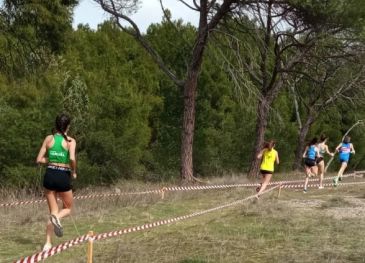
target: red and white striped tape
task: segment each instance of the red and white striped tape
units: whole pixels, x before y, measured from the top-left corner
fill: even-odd
[[[276,181],[278,182],[272,181],[274,182],[269,183],[269,185],[286,184],[300,183],[304,183],[304,180],[290,180],[288,181]],[[342,175],[342,178],[351,177],[363,174],[365,174],[365,171],[358,171],[348,174]],[[331,180],[335,178],[337,176],[333,176],[331,177],[327,177],[323,178],[324,182],[326,180]],[[319,179],[318,175],[316,178],[313,178],[309,179],[309,183],[310,182],[318,181]]]
[[[171,191],[169,192],[184,191],[211,190],[216,189],[224,189],[244,187],[256,187],[261,184],[255,183],[247,183],[245,184],[232,184],[216,185],[194,186],[178,186],[164,187],[160,189],[135,192],[114,193],[100,194],[92,194],[79,196],[75,196],[73,200],[80,200],[96,198],[104,198],[121,196],[126,195],[137,195],[156,194],[160,194],[163,192]],[[10,207],[22,205],[37,204],[46,202],[46,199],[38,199],[40,200],[35,200],[17,201],[9,203],[4,203],[0,204],[0,207]],[[294,180],[290,181],[275,181],[268,184],[270,185],[278,185],[289,184],[304,183],[304,180]],[[358,171],[353,173],[344,175],[342,176],[343,178],[365,173],[365,171]],[[334,178],[334,177],[327,177],[322,180],[330,180]],[[310,182],[314,181],[318,181],[318,177],[313,179],[309,179]]]
[[[250,183],[248,184],[240,184],[220,185],[216,185],[196,186],[180,186],[166,187],[166,191],[184,191],[201,190],[222,189],[228,188],[249,187],[255,187],[261,185],[257,183]],[[304,183],[304,180],[293,180],[289,181],[275,181],[268,184],[270,185],[282,185],[287,184]],[[342,176],[343,178],[353,176],[356,174],[354,173],[350,173],[352,174],[347,174]],[[336,177],[334,176],[332,177],[327,177],[322,180],[330,180]],[[310,182],[318,181],[319,179],[317,178],[313,178],[315,179],[309,179]]]
[[[93,194],[77,196],[74,197],[74,200],[79,200],[97,198],[109,197],[113,197],[125,195],[139,195],[152,194],[156,194],[161,193],[162,189],[160,190],[153,190],[137,192],[131,192],[117,193],[97,194]],[[47,201],[46,199],[38,199],[40,200],[35,200],[17,201],[9,203],[6,203],[0,204],[0,207],[9,207],[21,205],[36,204],[43,203]]]
[[[40,252],[28,257],[20,259],[14,262],[21,263],[35,263],[40,261],[57,254],[73,246],[78,245],[88,240],[89,240],[90,236],[88,235],[84,235],[74,239],[66,242],[52,248],[48,250]]]
[[[280,186],[282,187],[280,188],[304,188],[304,184],[284,184]],[[354,182],[340,183],[336,186],[358,185],[356,184],[365,184],[365,181],[361,181],[363,182]],[[310,188],[319,187],[319,184],[308,184],[307,187]],[[331,187],[334,185],[330,183],[326,183],[328,184],[323,184],[324,187]]]
[[[9,203],[4,203],[0,204],[0,207],[9,207],[23,205],[36,204],[43,203],[47,201],[46,199],[41,199],[37,200],[31,200],[21,201],[17,201]]]
[[[16,263],[35,263],[57,254],[62,252],[73,246],[80,244],[87,241],[91,239],[95,241],[118,236],[134,232],[142,231],[146,230],[160,226],[169,224],[188,219],[193,217],[202,215],[232,206],[237,205],[249,200],[253,199],[257,197],[257,195],[251,195],[249,197],[229,203],[216,207],[186,215],[164,220],[158,221],[124,229],[103,233],[93,236],[85,235],[51,248],[51,249],[17,260]],[[261,193],[265,194],[279,187],[279,185],[277,185]]]
[[[85,235],[69,241],[54,247],[46,251],[38,253],[28,257],[15,261],[17,263],[35,263],[45,259],[61,252],[76,245],[80,244],[89,240],[90,239],[95,240],[99,240],[117,236],[130,233],[135,232],[146,230],[159,226],[169,224],[201,215],[235,205],[239,204],[243,202],[257,197],[257,195],[252,195],[244,199],[243,199],[216,207],[187,215],[165,220],[161,220],[156,222],[145,224],[140,226],[132,227],[120,230],[108,232],[100,234],[93,236]],[[291,185],[285,184],[283,185],[277,185],[267,190],[262,193],[263,194],[267,193],[279,187],[284,188],[300,188],[304,187],[304,184],[299,184]],[[365,184],[365,182],[349,182],[347,183],[339,183],[338,186],[342,186],[360,184]],[[311,184],[307,187],[318,187],[320,184]],[[332,186],[332,184],[324,184],[324,186]]]

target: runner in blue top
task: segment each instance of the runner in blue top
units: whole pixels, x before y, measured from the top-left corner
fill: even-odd
[[[319,151],[317,147],[318,140],[315,136],[306,147],[304,152],[303,155],[305,165],[306,177],[303,192],[306,193],[307,191],[307,187],[309,179],[312,176],[316,176],[318,172],[318,168],[317,165],[316,160],[319,156]]]
[[[339,160],[341,164],[341,166],[337,176],[333,179],[334,185],[335,186],[339,185],[338,184],[338,181],[340,181],[342,180],[342,176],[346,168],[350,158],[350,154],[355,154],[355,151],[352,143],[350,143],[351,138],[349,136],[345,136],[343,142],[339,144],[336,148],[336,151],[339,152]]]

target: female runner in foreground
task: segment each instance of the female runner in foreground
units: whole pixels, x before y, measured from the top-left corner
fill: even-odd
[[[335,188],[338,184],[338,181],[341,181],[342,179],[343,172],[344,172],[346,168],[350,158],[350,154],[355,154],[355,151],[352,143],[350,143],[351,138],[349,136],[345,136],[345,137],[342,143],[341,143],[336,147],[336,151],[339,152],[339,158],[341,165],[340,169],[337,176],[333,179],[334,184]]]
[[[274,171],[274,165],[275,161],[278,165],[279,163],[279,159],[278,152],[274,149],[275,143],[276,142],[272,140],[265,144],[265,145],[263,150],[258,154],[257,158],[260,159],[262,158],[260,169],[261,175],[262,173],[261,187],[258,187],[257,190],[258,192],[257,197],[259,197],[261,193],[265,190],[271,179]]]
[[[73,202],[73,194],[71,188],[71,176],[76,179],[76,160],[75,156],[76,140],[66,135],[70,126],[70,119],[66,114],[62,114],[56,117],[55,128],[52,135],[48,135],[44,140],[36,160],[37,164],[47,164],[47,168],[44,176],[43,185],[45,189],[45,195],[48,203],[50,214],[46,229],[46,242],[42,250],[49,250],[52,246],[51,241],[53,229],[57,237],[63,236],[63,229],[59,219],[70,214]],[[57,202],[57,194],[63,202],[63,208],[59,209]]]
[[[320,140],[320,141],[317,145],[319,153],[319,156],[316,161],[317,162],[318,172],[320,174],[319,183],[319,189],[323,189],[323,181],[325,169],[324,154],[326,153],[332,156],[334,156],[334,153],[329,152],[329,149],[327,144],[326,144],[328,137],[324,136],[326,135],[321,135]]]
[[[307,191],[307,187],[309,180],[310,176],[316,176],[318,172],[317,164],[315,159],[319,158],[319,153],[318,149],[316,145],[318,141],[318,139],[317,138],[313,138],[310,143],[306,146],[303,156],[305,164],[306,177],[303,192],[306,193]]]

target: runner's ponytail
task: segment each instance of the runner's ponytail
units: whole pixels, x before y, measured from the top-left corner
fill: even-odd
[[[56,132],[60,133],[67,142],[68,142],[72,141],[68,139],[65,133],[70,123],[70,118],[68,115],[64,114],[61,114],[57,116],[55,122],[55,127],[56,128],[52,129],[52,134],[55,134]]]
[[[266,142],[264,148],[268,149],[270,152],[272,150],[276,143],[274,140],[269,140],[271,141]]]

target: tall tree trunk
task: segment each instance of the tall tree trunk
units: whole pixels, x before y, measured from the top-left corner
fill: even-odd
[[[184,100],[183,123],[182,139],[181,152],[181,176],[183,180],[188,181],[193,181],[193,145],[195,122],[195,103],[197,83],[198,72],[190,72],[188,78],[184,87]]]
[[[208,35],[207,12],[207,0],[201,0],[201,7],[198,36],[192,54],[192,59],[188,69],[187,76],[184,85],[184,104],[183,121],[182,134],[181,157],[181,176],[183,181],[193,181],[193,144],[195,124],[195,105],[197,84],[206,44]]]
[[[305,140],[309,131],[309,130],[315,119],[315,118],[310,112],[308,118],[302,127],[299,132],[296,148],[295,153],[295,157],[293,165],[293,170],[300,170],[302,165],[301,166],[302,161],[302,157],[305,146]]]
[[[191,59],[189,63],[184,81],[181,81],[167,65],[156,50],[148,42],[143,35],[135,22],[122,9],[128,10],[120,1],[114,0],[94,0],[108,13],[114,16],[119,27],[125,32],[129,34],[133,37],[141,44],[164,73],[178,86],[184,88],[184,104],[181,146],[181,169],[180,173],[183,181],[191,181],[194,179],[193,174],[193,143],[195,123],[195,103],[197,87],[197,83],[203,59],[204,50],[208,40],[208,33],[213,31],[224,17],[228,13],[232,10],[232,5],[237,4],[236,0],[225,0],[218,4],[214,4],[215,1],[204,0],[200,0],[200,5],[195,0],[193,7],[181,0],[181,2],[192,9],[196,10],[200,15],[199,20],[198,33],[192,51]],[[128,23],[130,28],[121,24],[121,20]],[[161,5],[166,19],[169,19],[166,14],[161,1]],[[215,13],[212,9],[218,7]],[[210,21],[208,25],[208,18]]]
[[[266,25],[264,25],[266,32],[265,31],[264,45],[262,49],[260,50],[261,56],[260,70],[262,75],[262,98],[258,104],[258,113],[256,123],[256,135],[254,148],[253,155],[251,161],[251,165],[248,173],[248,177],[255,177],[259,174],[260,160],[256,157],[262,149],[264,143],[265,137],[265,133],[267,126],[270,105],[272,101],[272,96],[268,96],[268,93],[275,89],[274,81],[276,78],[275,74],[269,77],[268,70],[268,52],[272,43],[270,41],[271,37],[272,21],[271,10],[273,2],[270,0],[268,3],[267,10]],[[270,101],[267,99],[270,98]]]
[[[256,123],[256,135],[253,155],[252,158],[251,165],[248,173],[248,177],[254,177],[258,175],[259,171],[260,164],[260,160],[256,158],[258,157],[257,156],[262,149],[264,142],[265,137],[264,137],[267,125],[269,114],[270,105],[269,104],[266,99],[267,98],[264,98],[259,102],[258,107],[258,113]]]

